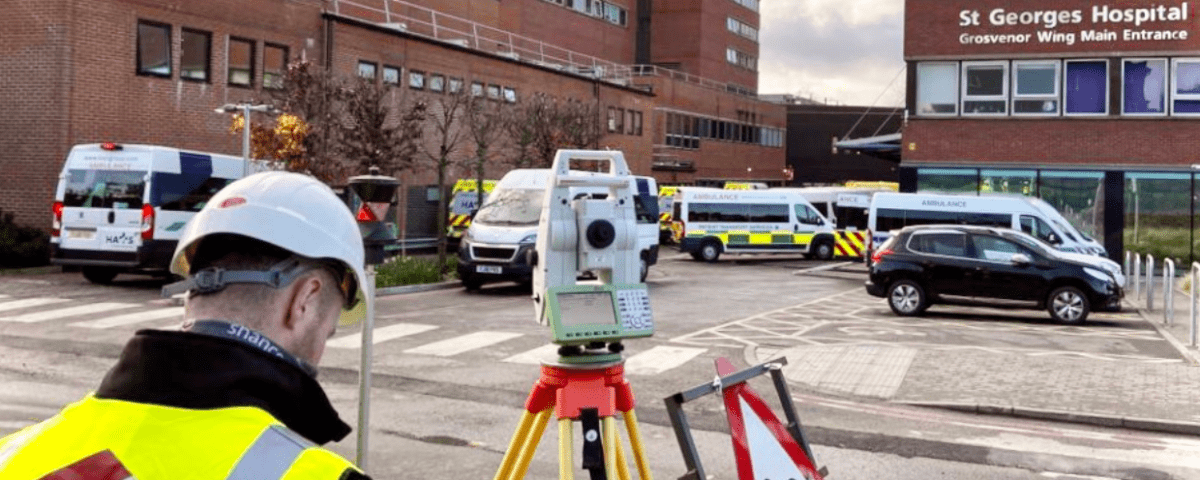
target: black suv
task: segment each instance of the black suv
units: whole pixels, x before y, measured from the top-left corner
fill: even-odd
[[[1119,310],[1123,293],[1118,280],[1103,263],[1104,259],[1059,254],[1029,235],[1009,229],[955,225],[925,225],[904,228],[874,251],[866,290],[870,295],[887,298],[890,307],[896,314],[904,316],[920,314],[933,303],[987,303],[994,306],[1047,309],[1053,319],[1065,323],[1083,323],[1091,310]]]

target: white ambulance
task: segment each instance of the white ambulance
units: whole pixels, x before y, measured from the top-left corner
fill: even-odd
[[[53,209],[53,224],[51,240],[51,260],[53,264],[81,268],[84,277],[95,283],[109,283],[118,273],[131,272],[165,274],[184,225],[225,185],[243,176],[244,163],[241,157],[188,151],[159,146],[105,143],[76,145],[69,152],[58,181]],[[248,171],[255,172],[267,169],[262,162],[252,162]]]
[[[692,187],[681,187],[676,194],[673,213],[675,238],[682,252],[691,254],[694,259],[715,262],[722,253],[798,253],[824,260],[833,259],[835,240],[832,224],[799,193],[785,189],[747,190],[722,190]]]

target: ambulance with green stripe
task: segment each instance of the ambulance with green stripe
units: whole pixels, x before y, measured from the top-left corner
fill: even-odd
[[[796,193],[768,190],[725,190],[697,187],[680,187],[676,194],[673,209],[673,221],[674,237],[683,252],[691,254],[693,259],[714,262],[724,253],[799,253],[811,258],[826,260],[833,258],[835,238],[831,223],[802,196]]]

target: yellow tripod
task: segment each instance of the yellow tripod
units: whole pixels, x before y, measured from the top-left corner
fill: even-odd
[[[632,390],[624,375],[623,361],[601,364],[567,364],[543,365],[540,379],[533,387],[525,404],[525,409],[494,480],[518,480],[523,479],[548,422],[552,408],[557,415],[559,426],[559,441],[560,480],[574,480],[572,424],[574,420],[580,420],[584,427],[583,468],[589,470],[592,480],[631,479],[617,431],[614,415],[619,412],[623,415],[640,480],[652,480],[636,420]]]

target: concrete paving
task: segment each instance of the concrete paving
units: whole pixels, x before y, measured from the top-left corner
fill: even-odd
[[[1142,323],[1143,332],[1131,336],[1159,335],[1176,349],[1159,358],[1143,357],[1054,355],[1043,352],[1020,352],[1016,349],[952,348],[934,344],[815,344],[775,348],[763,343],[745,346],[745,361],[758,364],[781,356],[787,357],[786,377],[799,390],[847,398],[900,403],[988,414],[997,414],[1200,436],[1200,354],[1190,344],[1189,295],[1179,290],[1174,296],[1174,320],[1165,324],[1161,285],[1157,288],[1153,310],[1146,308],[1144,286],[1142,298],[1135,298],[1132,292],[1127,296],[1124,311],[1117,314],[1092,314],[1096,322]],[[1105,341],[1120,344],[1119,338],[1091,339],[1080,337],[1080,341]],[[856,302],[864,300],[849,292]]]

